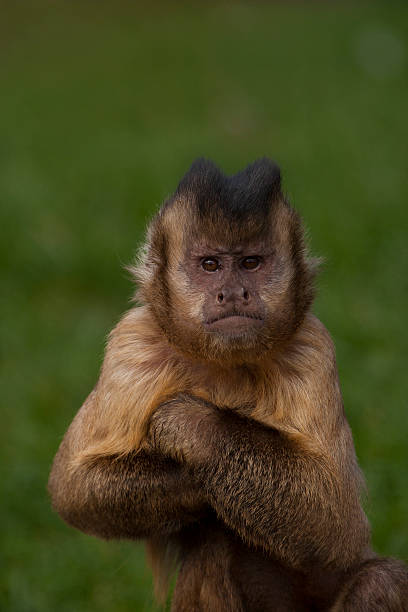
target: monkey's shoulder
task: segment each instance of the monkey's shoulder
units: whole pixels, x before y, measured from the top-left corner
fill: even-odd
[[[152,368],[154,364],[164,367],[169,360],[174,360],[177,356],[158,326],[147,306],[140,306],[133,308],[127,312],[109,334],[106,350],[105,361],[116,362],[116,365],[125,364],[132,366],[150,365]]]
[[[109,335],[99,386],[111,387],[113,394],[122,389],[130,397],[140,396],[141,401],[149,392],[155,395],[160,388],[160,396],[179,391],[181,379],[185,376],[181,358],[165,338],[147,307],[142,306],[133,308],[125,314]]]
[[[77,419],[83,421],[83,427],[91,432],[90,454],[122,454],[139,448],[142,439],[145,435],[149,416],[160,403],[185,389],[185,370],[181,366],[176,353],[168,343],[155,322],[148,308],[142,306],[133,308],[124,315],[109,335],[100,377],[94,391],[83,406]]]
[[[308,313],[303,322],[281,355],[282,361],[305,374],[316,371],[330,369],[328,370],[336,369],[336,355],[334,343],[330,334],[324,324],[312,313]]]
[[[316,440],[330,437],[332,431],[345,424],[333,342],[329,333],[321,321],[311,314],[307,314],[303,323],[272,367],[269,374],[271,381],[267,405],[262,401],[257,408],[257,414],[262,415],[260,419],[265,423],[287,432],[299,432],[305,435],[307,439]]]

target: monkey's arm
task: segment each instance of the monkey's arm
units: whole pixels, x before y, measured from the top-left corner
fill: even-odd
[[[151,428],[152,439],[159,449],[188,465],[204,488],[209,502],[227,525],[238,533],[244,541],[264,549],[293,567],[305,568],[316,562],[347,568],[358,559],[367,543],[368,534],[365,516],[360,507],[356,483],[350,478],[332,465],[327,457],[306,450],[277,430],[239,416],[227,410],[221,410],[192,396],[182,395],[163,405],[152,417]],[[349,469],[347,457],[343,470]]]
[[[49,489],[54,507],[66,522],[85,532],[105,538],[135,538],[146,537],[154,533],[170,533],[179,529],[182,524],[195,520],[203,508],[201,493],[184,465],[177,464],[173,459],[144,451],[126,454],[122,457],[101,455],[80,463],[76,459],[87,446],[91,434],[90,425],[94,420],[94,409],[95,392],[92,392],[65,435],[54,461],[49,481]]]

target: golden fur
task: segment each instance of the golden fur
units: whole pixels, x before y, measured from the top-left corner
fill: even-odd
[[[234,409],[257,421],[286,433],[317,452],[331,448],[335,457],[337,445],[342,443],[342,438],[348,438],[348,429],[343,413],[335,365],[333,344],[327,331],[317,318],[309,314],[283,354],[266,356],[255,364],[223,368],[216,363],[193,362],[176,350],[168,343],[155,322],[148,307],[140,306],[128,312],[110,334],[100,378],[93,392],[93,400],[98,416],[92,418],[92,439],[87,450],[76,459],[81,461],[100,455],[125,454],[143,448],[148,423],[155,409],[168,398],[186,392],[206,400],[218,406]],[[342,426],[347,433],[339,437]]]

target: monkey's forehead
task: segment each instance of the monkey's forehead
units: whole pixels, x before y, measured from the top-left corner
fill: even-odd
[[[195,257],[209,256],[213,255],[216,256],[229,255],[238,257],[246,254],[250,251],[259,254],[269,252],[271,251],[271,246],[267,240],[262,240],[258,237],[252,240],[246,240],[229,244],[224,241],[216,241],[214,238],[210,239],[205,239],[198,240],[192,244],[187,244],[187,255],[194,258]]]
[[[279,244],[287,241],[292,232],[293,225],[299,222],[298,216],[294,210],[285,200],[281,199],[273,203],[269,208],[266,215],[249,214],[245,216],[228,216],[223,209],[215,203],[207,214],[201,214],[193,200],[184,195],[167,202],[152,227],[153,231],[152,238],[156,242],[158,236],[166,236],[170,244],[177,245],[184,251],[185,245],[200,244],[204,243],[217,249],[223,247],[230,252],[235,249],[250,245],[255,248],[257,244]]]

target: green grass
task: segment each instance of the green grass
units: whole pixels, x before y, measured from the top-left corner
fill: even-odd
[[[63,433],[98,376],[106,335],[129,304],[132,287],[122,265],[130,261],[149,217],[157,204],[171,191],[196,155],[212,157],[228,171],[236,171],[258,156],[269,154],[281,163],[287,192],[302,214],[311,233],[313,252],[327,257],[315,309],[335,338],[346,409],[353,430],[359,459],[367,477],[369,492],[367,509],[373,528],[374,545],[379,552],[408,558],[408,444],[407,310],[408,274],[407,204],[408,8],[405,3],[334,4],[202,3],[195,5],[121,2],[73,3],[36,1],[5,4],[0,25],[0,121],[1,409],[1,540],[0,608],[14,612],[116,612],[152,609],[151,582],[140,545],[102,542],[68,528],[51,510],[45,488],[50,464]]]

